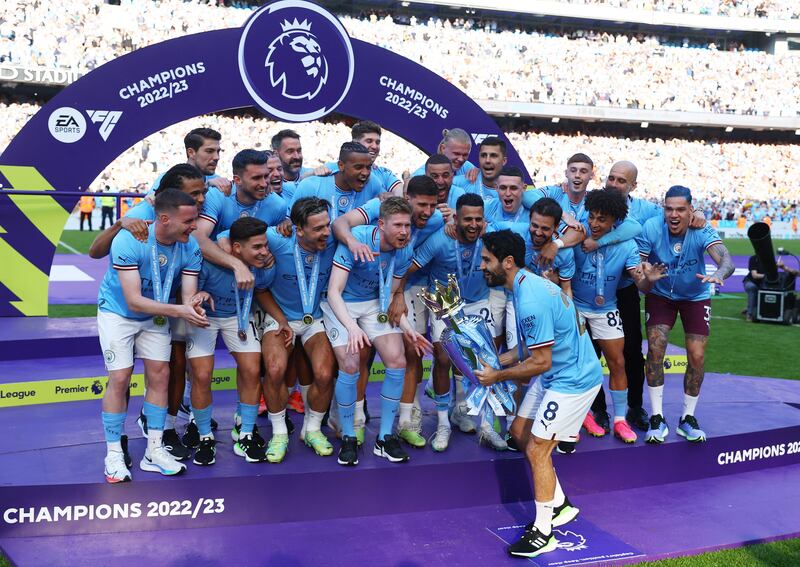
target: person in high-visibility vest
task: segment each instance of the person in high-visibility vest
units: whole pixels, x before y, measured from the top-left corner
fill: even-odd
[[[109,226],[113,225],[115,221],[114,216],[114,211],[116,199],[115,197],[108,195],[104,195],[100,197],[101,211],[101,230],[105,230],[105,223],[107,218],[108,220]],[[105,187],[105,193],[109,193],[111,190],[107,184]]]
[[[80,231],[84,231],[84,220],[88,219],[88,230],[92,232],[92,215],[95,205],[94,196],[86,195],[80,198],[79,206],[80,216]]]

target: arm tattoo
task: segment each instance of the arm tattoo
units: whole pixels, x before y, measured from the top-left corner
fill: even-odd
[[[712,258],[718,264],[718,269],[715,273],[714,276],[723,280],[732,275],[735,269],[730,253],[722,243],[718,243],[710,247],[708,251]]]
[[[654,387],[660,386],[664,384],[664,371],[663,364],[670,328],[666,325],[657,325],[647,328],[648,348],[646,363],[646,377],[649,386]]]

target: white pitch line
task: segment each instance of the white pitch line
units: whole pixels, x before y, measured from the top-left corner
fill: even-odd
[[[76,254],[80,255],[81,253],[80,251],[62,241],[59,241],[59,245],[60,245],[69,250],[74,254]]]

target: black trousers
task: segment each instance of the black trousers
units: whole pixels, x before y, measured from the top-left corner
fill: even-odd
[[[88,230],[91,231],[93,230],[92,225],[92,212],[80,212],[80,231],[84,231],[84,220],[88,220]]]
[[[113,219],[114,211],[114,207],[102,206],[101,211],[101,230],[104,230],[106,220],[108,220],[109,227],[114,224],[114,217]]]
[[[617,306],[621,317],[624,335],[624,351],[625,367],[628,384],[628,406],[632,408],[643,407],[643,390],[645,378],[644,359],[642,352],[642,333],[640,313],[640,295],[636,285],[631,285],[617,290]],[[607,407],[604,389],[601,387],[591,409],[595,412],[607,412]]]

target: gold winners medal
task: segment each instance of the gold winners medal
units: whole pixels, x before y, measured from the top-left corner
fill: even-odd
[[[313,323],[313,318],[311,314],[305,314],[302,319],[303,323],[307,325],[309,325]]]
[[[596,305],[601,306],[605,304],[605,301],[604,296],[598,295],[595,297],[595,301]]]
[[[379,313],[377,318],[380,324],[381,323],[387,323],[389,319],[388,315],[386,313],[382,312],[380,313]]]
[[[238,336],[242,342],[247,340],[247,333],[243,330],[239,330],[238,332]]]
[[[166,325],[167,321],[166,317],[162,315],[158,315],[153,318],[154,325],[161,327],[165,325]]]

